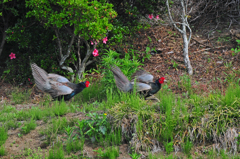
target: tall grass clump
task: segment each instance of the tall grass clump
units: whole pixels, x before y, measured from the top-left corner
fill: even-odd
[[[37,125],[35,121],[36,120],[31,119],[30,121],[25,123],[23,127],[21,127],[21,132],[24,134],[28,134],[30,131],[35,129]]]
[[[105,87],[101,82],[97,81],[96,82],[92,84],[87,88],[82,91],[82,92],[75,96],[74,101],[73,99],[73,103],[87,103],[95,101],[97,101],[101,102],[101,101],[106,99]]]
[[[50,141],[55,141],[57,137],[57,134],[61,134],[64,133],[64,129],[69,125],[70,126],[72,126],[65,117],[61,118],[59,117],[57,118],[52,118],[49,122],[48,120],[47,126],[46,128],[40,131],[41,136],[42,135],[46,135],[46,139],[48,144],[52,142]]]
[[[231,84],[227,89],[225,93],[225,95],[222,99],[223,105],[231,106],[237,108],[235,107],[239,106],[240,94],[240,88],[239,84]]]
[[[1,127],[0,128],[0,156],[4,156],[6,153],[4,144],[6,141],[8,137],[8,135],[6,130],[3,126]]]
[[[6,153],[5,146],[3,145],[1,146],[0,147],[0,156],[2,156],[6,155]]]
[[[8,136],[6,129],[2,126],[1,128],[0,126],[0,146],[2,146],[5,142],[7,140]]]
[[[53,144],[53,148],[49,150],[49,154],[48,159],[64,159],[65,157],[64,156],[64,152],[63,145],[59,142],[57,142],[54,146]]]
[[[33,90],[29,89],[31,90],[20,90],[20,88],[15,88],[14,92],[13,90],[11,96],[11,100],[16,104],[20,104],[26,102],[28,102],[30,99],[31,91]]]
[[[67,112],[68,114],[69,109],[66,103],[64,102],[66,101],[61,100],[63,101],[55,101],[53,107],[52,105],[52,110],[55,115],[57,116],[61,116],[66,114]]]

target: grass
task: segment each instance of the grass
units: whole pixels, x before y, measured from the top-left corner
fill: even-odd
[[[37,121],[41,120],[45,123],[39,134],[45,137],[45,143],[51,147],[49,151],[45,156],[49,158],[63,158],[72,156],[72,158],[83,158],[85,154],[83,152],[85,145],[92,144],[99,148],[94,150],[98,158],[116,158],[120,155],[119,146],[125,143],[131,148],[129,156],[133,158],[140,158],[140,152],[149,152],[149,158],[159,158],[159,154],[154,154],[150,151],[162,151],[161,158],[177,158],[174,154],[177,146],[185,157],[190,158],[238,158],[240,150],[239,138],[240,108],[240,87],[238,83],[234,82],[234,78],[229,78],[227,89],[218,91],[206,91],[193,88],[191,78],[185,75],[180,78],[178,85],[185,93],[181,95],[176,95],[165,85],[156,96],[162,101],[159,103],[153,103],[142,99],[135,93],[123,93],[110,88],[106,92],[102,92],[102,85],[98,82],[93,84],[78,95],[71,102],[57,101],[53,101],[47,96],[36,106],[27,109],[17,110],[12,106],[6,103],[0,107],[0,156],[7,155],[4,144],[8,137],[7,130],[12,129],[17,129],[21,133],[20,137],[29,133],[37,127]],[[33,149],[24,151],[28,158],[39,158],[43,157],[41,149]],[[27,93],[20,95],[13,93],[15,102],[22,104],[27,103]],[[81,113],[85,115],[81,120],[76,118],[70,119],[64,116],[69,113]],[[202,153],[196,151],[201,147]],[[196,85],[203,88],[200,83]],[[20,93],[20,89],[14,92]],[[217,144],[219,147],[212,147]]]

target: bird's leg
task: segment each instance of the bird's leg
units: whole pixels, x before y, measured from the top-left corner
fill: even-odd
[[[159,102],[161,101],[156,97],[153,95],[151,96],[146,98],[146,100],[157,100]]]

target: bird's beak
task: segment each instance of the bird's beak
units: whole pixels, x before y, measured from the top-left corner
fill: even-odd
[[[164,82],[167,82],[166,78],[165,80],[164,78]]]

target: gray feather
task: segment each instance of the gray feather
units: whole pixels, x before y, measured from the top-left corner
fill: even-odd
[[[132,83],[136,78],[137,83],[138,82],[148,83],[153,82],[153,78],[154,78],[151,74],[141,69],[141,70],[136,71],[132,76],[132,81],[131,79]]]
[[[34,78],[36,84],[39,89],[45,92],[46,91],[50,89],[51,89],[51,87],[49,83],[47,82],[48,80],[48,76],[47,72],[42,69],[39,67],[34,63],[32,65],[31,63],[32,73],[32,74]]]
[[[146,91],[151,89],[151,86],[147,84],[139,82],[136,82],[136,90],[137,92],[142,91]],[[132,85],[134,85],[134,82],[131,82]]]
[[[117,86],[121,91],[126,92],[130,91],[133,88],[132,85],[128,79],[122,72],[119,68],[120,67],[114,66],[116,67],[112,67],[111,70],[113,72],[115,80],[115,82]]]
[[[72,93],[76,87],[76,84],[70,82],[69,80],[62,76],[55,74],[48,74],[46,71],[39,67],[34,63],[32,65],[31,63],[32,72],[35,82],[38,88],[43,91],[48,93],[54,98],[60,95],[66,95]]]

